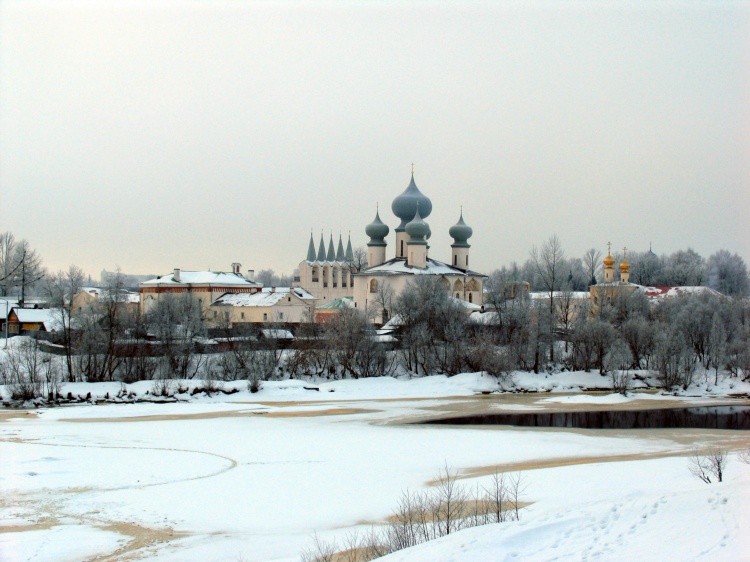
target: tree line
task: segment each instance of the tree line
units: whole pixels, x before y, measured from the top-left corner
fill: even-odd
[[[611,254],[615,261],[615,279],[619,279],[619,264],[625,256],[630,265],[630,282],[645,286],[708,286],[727,296],[750,296],[750,277],[746,263],[741,256],[723,249],[717,251],[706,259],[691,248],[658,256],[650,250],[641,252],[629,250],[624,257],[623,252],[616,251]],[[522,264],[513,263],[491,272],[490,278],[497,277],[507,281],[528,282],[532,291],[560,290],[587,291],[589,286],[603,282],[602,252],[594,248],[587,250],[582,257],[567,257],[558,236],[553,235],[541,245],[533,247],[527,260]]]

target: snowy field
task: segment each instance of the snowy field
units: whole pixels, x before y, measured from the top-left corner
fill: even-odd
[[[87,404],[35,410],[0,409],[0,557],[1,561],[148,560],[174,561],[297,560],[316,532],[321,539],[342,541],[348,532],[379,524],[392,513],[403,489],[423,490],[445,464],[458,471],[467,487],[488,482],[491,469],[524,471],[526,502],[520,521],[473,528],[390,556],[388,560],[436,561],[545,560],[750,560],[750,467],[731,454],[724,483],[707,485],[690,475],[686,456],[692,448],[717,444],[734,451],[750,447],[749,431],[675,430],[614,431],[408,425],[404,422],[462,413],[674,406],[738,401],[706,395],[748,390],[744,388],[703,389],[697,396],[570,394],[561,392],[579,384],[590,389],[605,378],[586,373],[544,377],[519,374],[558,393],[481,394],[498,389],[494,378],[477,374],[405,380],[389,378],[331,382],[318,385],[296,381],[270,382],[256,395],[237,382],[237,394],[184,397],[185,403]],[[120,383],[67,384],[63,392],[100,397],[118,394]],[[127,389],[143,394],[151,383],[136,383]]]

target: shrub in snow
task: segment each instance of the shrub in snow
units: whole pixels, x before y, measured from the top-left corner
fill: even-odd
[[[718,482],[723,482],[723,475],[728,459],[728,455],[727,451],[717,448],[711,448],[706,453],[702,454],[695,449],[689,459],[689,471],[696,477],[706,483],[711,483],[713,478]]]
[[[176,384],[173,379],[165,378],[160,378],[153,379],[151,390],[151,394],[155,396],[169,397],[174,395]]]
[[[0,382],[6,384],[12,399],[25,401],[40,398],[46,398],[52,400],[59,398],[63,384],[59,373],[50,357],[40,351],[37,341],[32,339],[24,339],[20,344],[10,347],[4,360],[0,365]]]
[[[388,525],[380,530],[373,529],[361,536],[356,533],[347,534],[343,550],[339,552],[336,541],[329,542],[321,541],[315,534],[312,546],[304,550],[300,558],[304,562],[317,562],[335,560],[344,560],[348,562],[367,562],[393,552],[442,537],[465,528],[493,523],[518,520],[521,506],[519,497],[523,491],[523,479],[520,473],[495,473],[489,487],[468,490],[458,483],[458,475],[446,466],[428,492],[403,492],[396,510],[389,520]]]
[[[632,354],[627,344],[622,340],[618,338],[612,345],[605,357],[605,368],[609,372],[613,391],[625,395],[632,386],[632,377],[629,370],[633,360]]]

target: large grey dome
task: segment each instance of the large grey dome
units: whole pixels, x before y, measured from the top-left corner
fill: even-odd
[[[459,220],[456,224],[449,229],[449,234],[454,240],[453,247],[469,247],[468,240],[473,234],[473,229],[465,223],[461,212]]]
[[[379,212],[376,212],[376,216],[372,223],[367,225],[365,230],[366,234],[372,239],[368,242],[368,246],[385,246],[386,244],[384,239],[389,233],[389,227],[383,223],[379,216]]]
[[[392,203],[392,211],[397,217],[401,219],[401,224],[397,227],[396,231],[403,231],[407,222],[411,220],[415,215],[418,207],[422,218],[428,217],[432,210],[432,204],[429,198],[420,192],[415,183],[413,173],[411,180],[405,191],[394,199]]]

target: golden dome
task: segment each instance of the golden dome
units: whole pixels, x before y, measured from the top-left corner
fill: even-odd
[[[624,259],[623,259],[620,264],[620,271],[624,273],[625,273],[629,272],[630,264]]]
[[[603,261],[605,268],[612,268],[614,265],[615,259],[609,254],[605,257]]]

